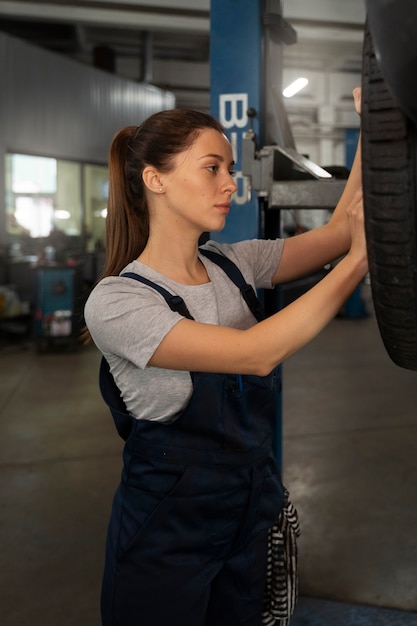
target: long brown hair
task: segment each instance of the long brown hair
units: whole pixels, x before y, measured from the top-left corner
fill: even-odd
[[[145,247],[149,236],[149,215],[142,176],[145,166],[152,166],[165,173],[172,169],[174,157],[192,145],[201,130],[211,128],[223,133],[223,128],[213,117],[205,113],[187,109],[173,109],[159,112],[151,116],[139,126],[129,126],[122,129],[115,135],[110,146],[109,161],[109,192],[106,223],[106,264],[101,278],[119,274],[126,265],[139,256]],[[83,327],[80,338],[85,345],[91,342],[91,337],[87,327]]]
[[[149,234],[149,215],[142,176],[145,166],[152,166],[163,172],[169,172],[173,166],[174,157],[191,146],[202,129],[211,128],[223,133],[223,128],[213,117],[205,113],[187,109],[173,109],[159,112],[151,116],[140,126],[129,126],[120,130],[115,136],[110,147],[109,162],[109,193],[106,223],[106,264],[102,277],[119,274],[126,265],[140,255],[146,245]]]

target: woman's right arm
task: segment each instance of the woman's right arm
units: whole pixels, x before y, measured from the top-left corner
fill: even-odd
[[[367,271],[366,247],[363,220],[363,209],[356,204],[352,207],[349,217],[352,239],[352,244],[349,252],[330,273],[311,289],[286,307],[270,317],[247,330],[239,330],[200,323],[184,319],[177,323],[164,338],[148,363],[150,366],[181,370],[264,375],[268,373],[275,367],[318,335],[335,316],[349,296],[364,277]]]

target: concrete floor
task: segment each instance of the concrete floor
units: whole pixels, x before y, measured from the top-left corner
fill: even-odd
[[[387,357],[378,334],[374,316],[361,320],[336,319],[314,342],[286,362],[283,371],[284,479],[299,512],[302,531],[299,545],[300,567],[300,605],[294,623],[298,626],[310,624],[316,626],[402,624],[417,626],[417,405],[417,373],[396,367]],[[93,348],[37,354],[30,342],[25,346],[9,343],[0,345],[0,606],[2,626],[99,626],[99,598],[105,533],[112,496],[120,475],[122,442],[117,437],[111,419],[100,398],[97,383],[99,356]],[[368,621],[351,612],[352,618],[321,618],[318,600],[329,600],[326,616],[335,614],[333,606],[366,605],[405,611],[406,620],[383,621],[375,609]]]

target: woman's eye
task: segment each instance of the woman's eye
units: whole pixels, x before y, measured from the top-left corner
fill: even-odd
[[[215,173],[218,171],[218,165],[209,165],[211,166],[207,166],[207,168],[210,172]]]

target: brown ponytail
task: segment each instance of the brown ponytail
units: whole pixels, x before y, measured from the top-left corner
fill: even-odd
[[[149,233],[149,219],[141,175],[144,166],[136,159],[131,145],[138,129],[136,126],[129,126],[118,132],[112,143],[109,156],[109,193],[106,223],[106,264],[103,276],[118,275],[125,266],[139,255],[146,245]]]

